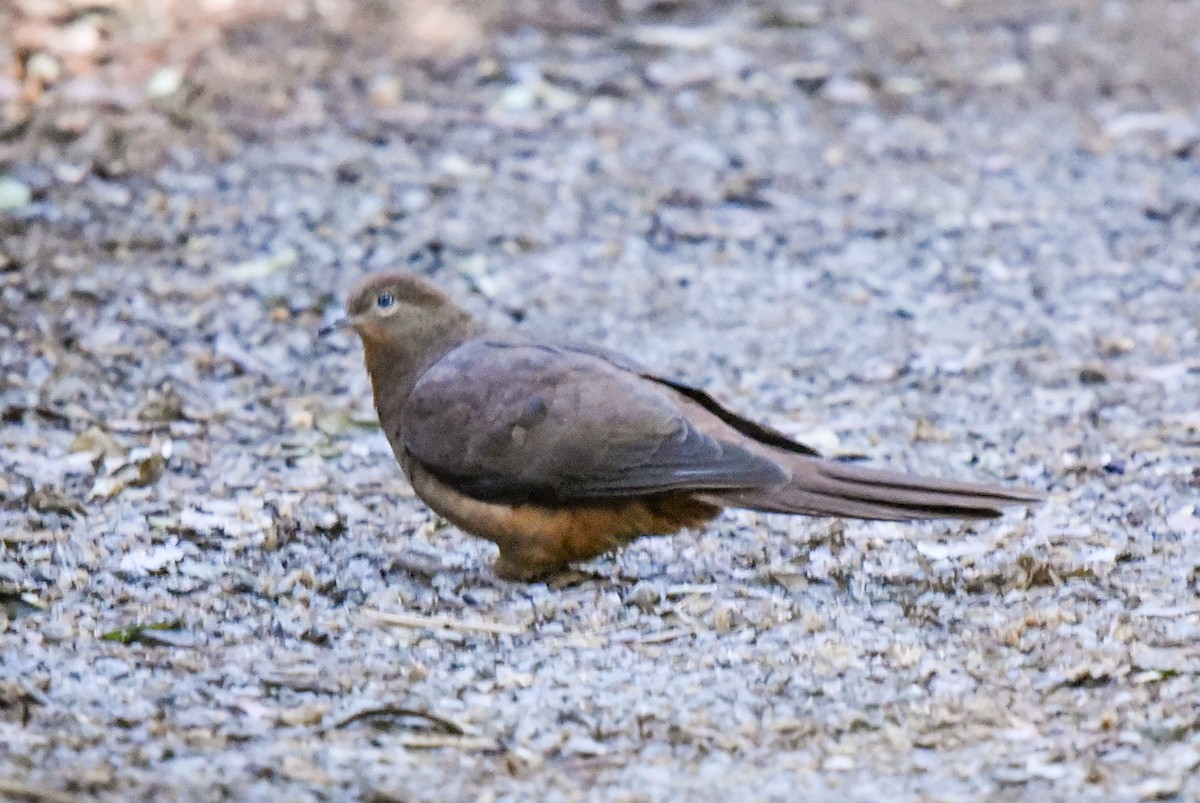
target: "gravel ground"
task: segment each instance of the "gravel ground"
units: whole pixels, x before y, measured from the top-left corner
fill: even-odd
[[[91,6],[29,1],[1,10],[12,69],[0,82],[0,798],[44,800],[1077,800],[1200,799],[1200,84],[1200,5],[1185,2],[969,3],[522,4],[518,18],[481,5],[411,8],[333,0],[273,9],[232,3]],[[902,525],[728,514],[706,531],[643,541],[560,584],[508,585],[491,579],[492,548],[435,519],[411,494],[375,425],[356,342],[314,333],[362,272],[405,264],[427,273],[495,323],[564,332],[625,351],[833,454],[865,454],[873,464],[1047,488],[1049,502],[994,522]]]

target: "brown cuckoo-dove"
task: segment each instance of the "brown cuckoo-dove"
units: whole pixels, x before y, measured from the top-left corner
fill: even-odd
[[[630,359],[606,350],[489,329],[426,279],[401,272],[366,276],[351,293],[344,321],[360,335],[380,424],[416,494],[434,510],[461,529],[494,542],[500,551],[494,570],[504,579],[533,580],[615,549],[643,535],[664,534],[705,524],[727,506],[779,513],[884,520],[996,517],[1002,506],[1037,502],[1043,495],[1024,489],[915,476],[824,459],[813,449],[728,410],[704,392],[646,371]]]

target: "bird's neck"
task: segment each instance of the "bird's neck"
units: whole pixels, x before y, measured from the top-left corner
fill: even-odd
[[[485,331],[483,326],[472,320],[460,326],[449,328],[419,342],[412,341],[364,342],[364,359],[371,379],[374,405],[386,436],[396,449],[402,438],[402,432],[388,430],[398,428],[404,419],[403,411],[414,387],[421,377],[432,365],[461,344]]]

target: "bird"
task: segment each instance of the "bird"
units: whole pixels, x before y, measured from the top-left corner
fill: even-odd
[[[532,582],[569,570],[572,565],[615,551],[637,538],[702,527],[728,508],[808,516],[900,521],[995,518],[1005,506],[1035,504],[1045,495],[1030,489],[925,477],[824,458],[817,450],[729,410],[705,391],[652,372],[628,357],[604,348],[489,327],[424,276],[388,270],[363,277],[348,295],[344,314],[320,332],[350,327],[360,338],[379,424],[416,495],[432,510],[463,531],[493,542],[500,550],[492,570],[503,580]]]

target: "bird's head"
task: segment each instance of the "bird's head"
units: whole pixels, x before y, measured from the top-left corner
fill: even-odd
[[[367,276],[356,285],[347,300],[345,316],[322,329],[323,334],[345,327],[354,329],[367,348],[379,347],[390,351],[420,349],[423,345],[442,340],[457,328],[468,327],[472,319],[469,313],[457,306],[450,297],[424,278],[401,272],[386,272]]]

